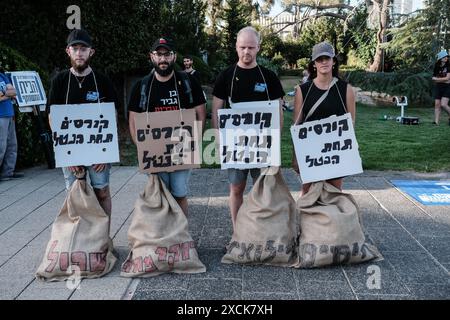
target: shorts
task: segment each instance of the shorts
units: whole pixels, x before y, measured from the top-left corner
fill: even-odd
[[[168,189],[174,197],[181,198],[186,197],[188,193],[188,186],[189,180],[191,173],[191,169],[182,170],[171,172],[161,172],[157,173],[158,175],[165,184]]]
[[[249,171],[253,179],[253,182],[255,182],[259,176],[261,172],[261,168],[245,169],[239,169],[229,168],[231,169],[227,169],[228,179],[228,180],[230,184],[239,184],[247,180],[248,175]]]
[[[442,98],[450,98],[450,84],[438,83],[434,85],[433,90],[433,96],[435,100],[439,100]]]
[[[95,189],[103,189],[109,185],[109,178],[110,174],[111,164],[107,164],[104,170],[100,172],[95,172],[91,166],[84,166],[90,179],[91,186]],[[66,167],[63,167],[62,170],[64,175],[66,190],[69,190],[71,186],[76,179],[75,175]]]

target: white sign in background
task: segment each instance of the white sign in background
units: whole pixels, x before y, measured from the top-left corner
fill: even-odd
[[[281,162],[280,149],[280,121],[279,100],[273,101],[244,102],[232,105],[232,109],[222,109],[218,110],[220,144],[219,155],[221,165],[221,169],[235,168],[239,169],[258,168],[273,166],[280,166]]]
[[[38,73],[34,71],[19,71],[17,72],[13,72],[7,73],[10,75],[12,84],[16,90],[17,95],[16,100],[19,106],[19,110],[22,112],[30,112],[34,110],[30,107],[40,105],[40,110],[44,112],[47,101],[45,92],[40,77]]]
[[[55,154],[56,167],[62,167],[83,165],[88,166],[95,164],[120,162],[119,152],[116,115],[114,103],[90,103],[88,104],[66,105],[52,105],[50,113],[52,131],[53,143]]]
[[[299,167],[302,182],[306,183],[336,178],[357,174],[363,172],[359,149],[354,130],[350,112],[340,116],[332,116],[321,120],[306,122],[301,125],[292,126],[291,131],[296,157]]]

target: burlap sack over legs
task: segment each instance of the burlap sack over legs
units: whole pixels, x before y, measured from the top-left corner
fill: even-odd
[[[321,181],[312,183],[309,191],[297,200],[297,206],[299,210],[301,233],[299,246],[300,262],[299,268],[310,268],[331,265],[358,263],[374,259],[383,260],[376,247],[366,242],[365,237],[357,204],[352,195],[343,192],[327,182]]]
[[[298,264],[298,229],[297,214],[294,201],[286,185],[278,167],[264,169],[240,208],[238,213],[234,232],[226,253],[222,259],[222,263],[259,264],[290,267]]]
[[[84,179],[78,179],[74,182],[52,227],[51,238],[48,244],[42,261],[36,273],[36,278],[43,281],[61,281],[66,280],[70,277],[89,278],[101,277],[111,271],[117,259],[113,254],[112,242],[109,236],[110,218],[99,204],[93,189],[85,180],[85,173],[83,173]]]
[[[181,208],[163,183],[157,175],[151,174],[144,190],[136,201],[134,213],[128,233],[129,246],[131,250],[121,269],[121,276],[128,277],[150,277],[170,272],[177,273],[201,273],[207,270],[199,259],[194,242],[188,231],[188,222]]]

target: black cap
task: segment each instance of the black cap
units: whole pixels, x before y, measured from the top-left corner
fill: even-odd
[[[83,29],[74,29],[69,35],[67,39],[67,47],[77,44],[82,44],[88,47],[92,47],[92,43],[91,38],[87,32]]]
[[[173,41],[173,40],[170,39],[165,37],[161,37],[157,39],[153,44],[151,51],[154,51],[160,47],[163,47],[170,51],[175,51],[175,45]]]

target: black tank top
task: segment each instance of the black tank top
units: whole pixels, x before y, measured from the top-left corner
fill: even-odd
[[[321,119],[326,118],[332,115],[344,115],[347,109],[346,102],[347,82],[339,79],[337,83],[330,89],[328,95],[325,99],[308,119],[308,121],[320,120]],[[304,103],[302,111],[302,122],[315,103],[326,91],[318,88],[314,85],[313,81],[308,81],[300,86]],[[345,105],[345,109],[342,103],[337,90],[339,90],[342,100]],[[307,94],[311,84],[312,87],[307,96]]]

